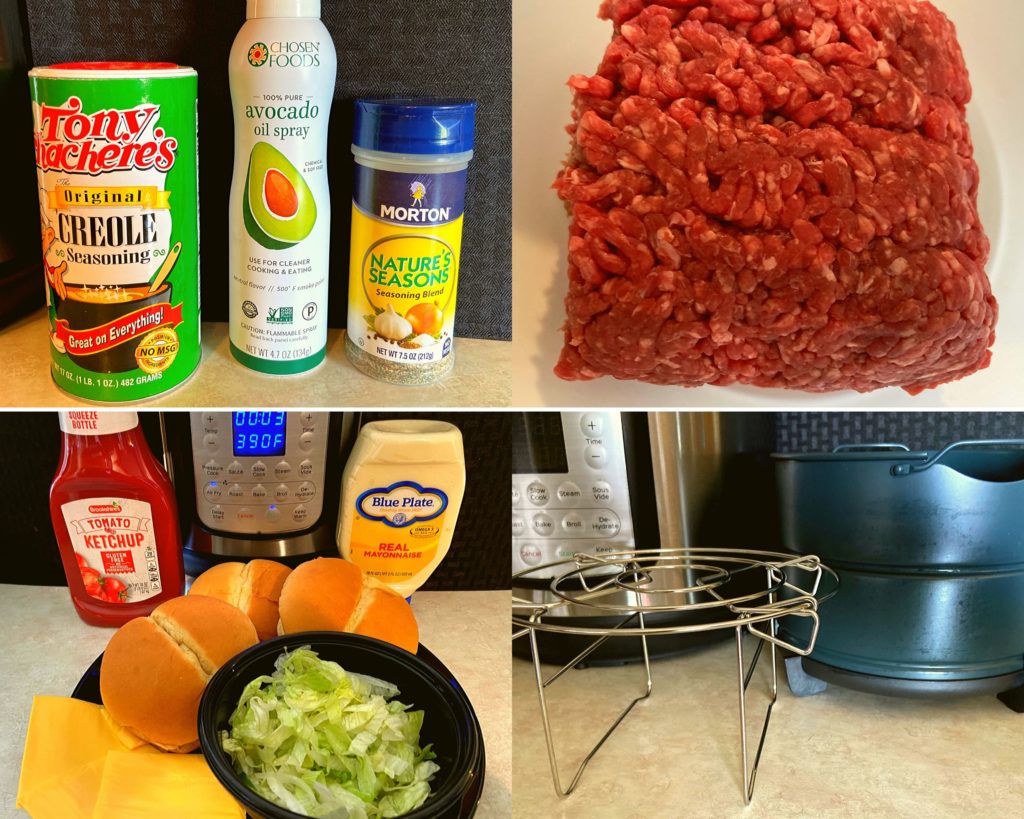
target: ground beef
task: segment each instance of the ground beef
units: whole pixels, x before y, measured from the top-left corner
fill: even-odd
[[[990,247],[977,213],[978,170],[965,114],[972,90],[952,23],[929,3],[912,0],[603,0],[600,15],[614,22],[615,35],[595,76],[574,76],[573,149],[555,187],[572,210],[566,343],[555,373],[576,381],[604,376],[683,386],[746,384],[817,392],[901,387],[912,394],[968,375],[989,365],[998,309],[984,268]]]

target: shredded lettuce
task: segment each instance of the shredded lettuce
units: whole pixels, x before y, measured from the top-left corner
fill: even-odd
[[[257,677],[247,685],[229,721],[230,730],[221,732],[221,744],[245,784],[254,792],[287,809],[307,816],[334,819],[384,819],[403,815],[422,805],[430,795],[430,781],[439,769],[430,746],[420,747],[418,739],[425,714],[395,700],[400,692],[395,685],[373,677],[347,672],[337,663],[322,660],[307,646],[278,657],[273,675]]]

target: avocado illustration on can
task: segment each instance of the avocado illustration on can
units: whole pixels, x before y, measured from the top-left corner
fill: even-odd
[[[247,20],[236,37],[228,63],[235,127],[235,160],[229,208],[229,323],[230,349],[234,358],[250,369],[274,375],[300,374],[317,367],[325,357],[327,334],[327,299],[330,241],[330,207],[327,171],[327,133],[336,75],[336,56],[331,36],[319,19],[319,1],[301,0],[289,4],[247,3]]]

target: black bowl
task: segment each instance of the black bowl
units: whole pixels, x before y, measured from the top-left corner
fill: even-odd
[[[483,736],[471,704],[458,682],[404,649],[367,637],[339,632],[305,632],[277,637],[243,651],[219,669],[209,682],[200,703],[198,727],[201,749],[214,775],[254,819],[302,819],[301,815],[283,808],[257,795],[241,782],[228,755],[221,748],[219,733],[226,728],[245,686],[258,676],[272,674],[275,661],[284,651],[308,646],[323,659],[337,662],[348,671],[370,675],[395,684],[400,690],[399,701],[426,712],[419,742],[432,744],[440,768],[431,783],[432,795],[420,808],[405,815],[406,819],[456,819],[472,815],[479,795],[484,765]]]

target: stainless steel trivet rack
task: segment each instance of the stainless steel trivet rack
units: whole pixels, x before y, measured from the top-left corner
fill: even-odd
[[[818,605],[835,593],[835,588],[818,597],[823,575],[829,574],[838,589],[838,576],[815,556],[795,556],[774,552],[732,549],[658,549],[622,551],[597,555],[580,554],[520,572],[513,576],[513,585],[536,574],[551,578],[545,602],[529,601],[513,595],[513,639],[529,638],[551,772],[557,793],[564,798],[574,791],[590,761],[637,703],[651,696],[653,685],[647,640],[652,637],[725,629],[735,630],[744,803],[749,805],[778,687],[777,651],[780,647],[805,657],[813,650],[819,627]],[[641,638],[645,690],[623,710],[584,759],[567,787],[563,789],[547,707],[545,690],[609,639],[625,637]],[[771,645],[771,696],[752,766],[748,760],[746,693],[765,644]],[[538,643],[538,632],[593,637],[594,642],[545,679]],[[812,620],[807,646],[796,646],[778,637],[778,622],[785,616]],[[622,617],[616,625],[599,627],[559,624],[560,613],[580,608],[596,615]],[[665,613],[699,615],[702,622],[647,626],[644,618]],[[743,632],[759,639],[748,668],[744,662]],[[608,602],[609,598],[621,600],[624,591],[626,603]],[[680,578],[667,585],[663,582],[665,577]],[[708,620],[709,611],[722,615]],[[764,585],[757,579],[763,573]]]

